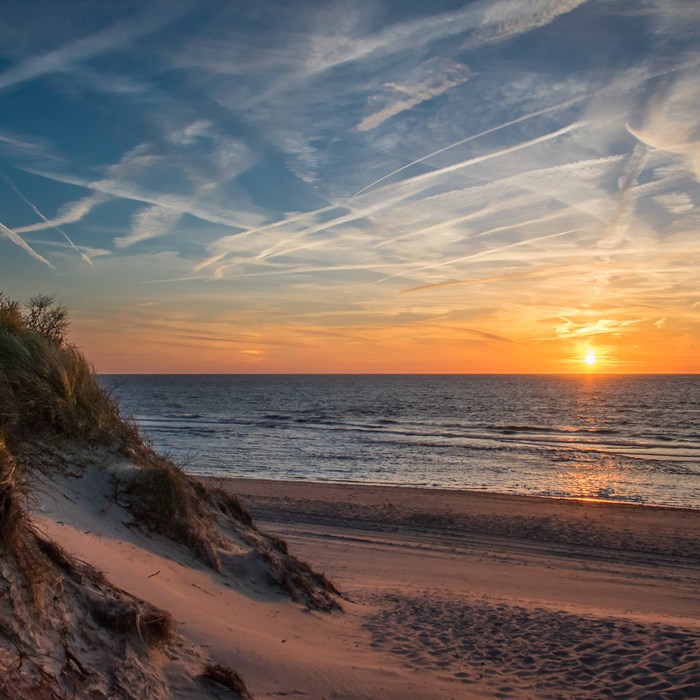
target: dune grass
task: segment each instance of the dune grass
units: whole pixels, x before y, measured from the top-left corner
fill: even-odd
[[[35,297],[25,308],[0,293],[0,433],[10,446],[46,434],[109,443],[119,438],[135,439],[135,427],[120,417],[117,403],[96,381],[93,368],[77,348],[66,341],[67,316],[65,310],[50,303],[51,297]]]
[[[236,694],[243,700],[253,700],[253,697],[248,690],[245,684],[239,675],[229,667],[219,664],[208,663],[205,667],[203,673],[203,677],[232,691]]]
[[[19,475],[16,463],[2,438],[0,436],[0,556],[5,557],[14,565],[21,579],[20,589],[26,593],[29,602],[37,609],[42,608],[43,600],[41,593],[47,574],[47,569],[32,529],[29,524],[25,506],[26,493]]]
[[[136,461],[143,467],[135,472],[125,489],[129,509],[137,522],[149,530],[155,531],[187,546],[197,557],[214,570],[220,571],[220,561],[211,538],[211,513],[207,506],[206,491],[203,486],[186,475],[174,464],[143,444],[137,452]]]

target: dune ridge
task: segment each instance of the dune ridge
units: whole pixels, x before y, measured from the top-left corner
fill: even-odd
[[[88,521],[112,538],[141,532],[140,545],[157,541],[162,547],[187,551],[194,561],[234,583],[245,580],[312,610],[340,610],[339,593],[328,579],[291,555],[282,539],[261,533],[234,495],[201,485],[143,440],[134,422],[121,416],[117,402],[100,386],[88,361],[67,339],[68,312],[45,295],[35,297],[25,306],[0,294],[0,643],[0,693],[34,700],[88,697],[95,700],[185,697],[251,697],[244,682],[236,671],[181,634],[171,613],[150,596],[127,591],[106,575],[106,558],[100,549],[82,557],[73,546],[63,547],[52,535],[52,523],[41,514],[57,513],[55,524],[89,536]]]

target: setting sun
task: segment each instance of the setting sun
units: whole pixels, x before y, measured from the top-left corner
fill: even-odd
[[[593,351],[589,351],[586,355],[585,357],[585,361],[587,365],[591,366],[595,364],[596,362],[596,356],[594,352]]]

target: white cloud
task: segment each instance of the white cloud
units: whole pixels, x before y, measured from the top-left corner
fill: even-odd
[[[456,86],[463,84],[472,74],[468,67],[450,62],[438,61],[429,61],[407,75],[401,83],[386,83],[381,92],[370,97],[367,104],[371,111],[356,127],[356,131],[366,131],[376,128],[390,118],[444,93]]]
[[[0,133],[0,145],[16,153],[25,154],[32,156],[45,156],[48,146],[45,139],[32,136],[18,135],[5,130]]]
[[[675,192],[656,196],[652,199],[657,202],[669,212],[675,215],[682,215],[694,210],[694,204],[691,198],[687,193],[679,192]]]
[[[569,319],[564,319],[564,323],[559,326],[555,329],[555,335],[559,338],[571,338],[602,335],[609,334],[618,334],[629,331],[638,321],[633,320],[600,319],[593,322],[581,322],[577,323]]]
[[[108,200],[110,196],[97,192],[75,201],[67,203],[60,208],[57,215],[52,219],[46,219],[36,223],[15,228],[16,233],[25,233],[44,230],[78,222],[82,219],[96,207]]]
[[[158,206],[154,206],[141,210],[132,217],[132,225],[130,233],[126,236],[115,239],[115,247],[120,248],[125,248],[142,241],[167,234],[180,218],[181,214],[175,210]]]
[[[637,144],[633,150],[618,180],[617,207],[614,215],[609,222],[603,235],[598,245],[601,250],[608,250],[617,246],[625,240],[625,236],[630,226],[635,205],[636,195],[634,189],[637,184],[639,177],[646,165],[648,158],[647,148]]]
[[[193,145],[200,137],[210,135],[212,127],[212,121],[205,119],[200,119],[187,124],[181,128],[173,130],[169,135],[169,140],[178,145],[183,146]]]
[[[311,73],[324,71],[347,63],[405,51],[414,51],[435,41],[475,30],[467,44],[472,47],[514,36],[546,25],[558,17],[583,4],[588,0],[501,0],[496,2],[486,0],[452,12],[445,12],[393,25],[376,33],[362,37],[352,37],[352,15],[327,14],[325,31],[323,26],[311,37],[305,68]]]
[[[545,26],[561,15],[568,13],[587,2],[587,0],[503,0],[488,5],[484,13],[478,29],[465,43],[465,48],[472,48],[488,43],[497,42],[528,31]]]
[[[628,131],[641,142],[653,148],[680,156],[686,168],[696,180],[700,181],[700,143],[697,132],[697,115],[700,111],[700,87],[696,75],[685,75],[677,79],[671,89],[654,99],[648,110],[644,125],[640,129],[628,125]]]

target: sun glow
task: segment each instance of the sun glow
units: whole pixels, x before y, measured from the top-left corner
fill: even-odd
[[[584,360],[587,365],[592,366],[596,363],[596,357],[595,353],[591,350],[586,355]]]

